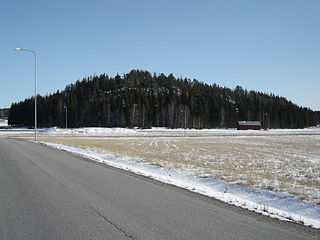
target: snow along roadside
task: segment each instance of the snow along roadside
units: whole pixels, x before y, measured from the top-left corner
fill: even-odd
[[[133,159],[129,158],[120,158],[110,154],[102,154],[92,150],[45,142],[40,142],[44,145],[58,149],[67,151],[90,159],[102,163],[154,179],[161,182],[173,185],[207,196],[212,197],[226,203],[247,209],[265,215],[282,220],[297,222],[315,228],[320,228],[320,206],[297,199],[289,195],[247,187],[207,178],[200,178],[193,176],[167,168],[163,168]]]

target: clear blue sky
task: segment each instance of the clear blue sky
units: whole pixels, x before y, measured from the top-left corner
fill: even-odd
[[[140,69],[158,73],[173,74],[178,77],[195,78],[206,83],[235,88],[238,84],[249,90],[255,90],[283,96],[297,104],[316,110],[320,110],[320,0],[160,0],[27,0],[2,0],[0,4],[0,108],[10,107],[11,103],[22,100],[33,95],[33,59],[31,54],[26,52],[14,52],[12,48],[17,47],[36,50],[38,57],[38,93],[43,95],[64,89],[66,85],[93,74],[123,75],[133,69]]]

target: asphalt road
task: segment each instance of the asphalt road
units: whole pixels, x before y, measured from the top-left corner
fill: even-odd
[[[89,161],[65,152],[49,148],[38,144],[11,139],[0,138],[0,239],[30,239],[34,240],[59,239],[158,239],[190,239],[194,240],[207,239],[260,239],[320,239],[320,231],[290,223],[282,222],[227,205],[211,199],[171,186],[159,183],[149,179]]]

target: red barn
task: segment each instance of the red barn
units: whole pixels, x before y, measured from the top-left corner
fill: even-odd
[[[260,121],[238,121],[238,125],[237,129],[240,130],[261,130],[261,125]]]

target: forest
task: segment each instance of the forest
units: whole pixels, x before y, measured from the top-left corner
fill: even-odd
[[[118,74],[113,78],[105,74],[85,78],[67,86],[64,90],[45,96],[37,96],[38,127],[65,127],[66,113],[68,127],[126,127],[131,128],[135,127],[142,128],[160,127],[173,128],[193,128],[197,129],[210,128],[235,128],[238,121],[260,121],[264,128],[303,128],[317,125],[316,113],[308,108],[301,107],[282,97],[255,91],[248,91],[239,86],[234,89],[219,86],[215,84],[210,85],[195,79],[177,78],[170,74],[158,74],[140,70],[134,70],[122,76]],[[34,98],[32,97],[20,102],[12,104],[9,113],[9,125],[16,126],[34,126]]]

